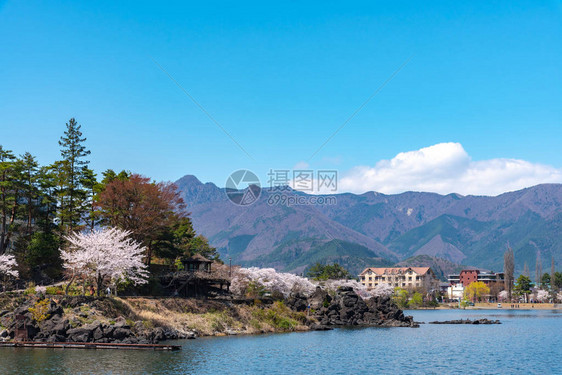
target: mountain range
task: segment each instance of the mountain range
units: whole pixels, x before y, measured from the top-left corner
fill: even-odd
[[[412,259],[425,265],[443,266],[447,273],[465,265],[494,270],[503,270],[503,255],[508,245],[514,250],[517,272],[522,271],[525,263],[533,270],[538,256],[542,261],[542,270],[549,271],[552,256],[558,265],[562,251],[562,184],[545,184],[495,196],[462,196],[458,194],[441,195],[433,193],[413,192],[391,195],[372,192],[357,195],[349,193],[335,194],[333,204],[306,204],[298,205],[280,204],[269,198],[278,193],[269,189],[262,189],[259,199],[251,205],[241,206],[233,204],[227,197],[225,190],[211,183],[202,183],[195,176],[187,175],[178,180],[176,184],[190,212],[196,230],[207,237],[225,259],[231,258],[233,263],[249,266],[272,267],[282,271],[300,273],[315,262],[338,262],[354,273],[359,273],[364,267],[411,263]],[[282,192],[285,196],[309,198],[307,194],[287,188]]]

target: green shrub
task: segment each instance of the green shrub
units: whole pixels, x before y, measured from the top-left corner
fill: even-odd
[[[35,284],[33,282],[29,282],[28,285],[27,289],[24,291],[24,295],[35,295],[36,293]]]
[[[62,295],[64,294],[64,290],[62,286],[48,286],[50,287],[46,287],[46,294],[49,295]]]
[[[264,286],[254,281],[250,281],[247,286],[246,289],[245,294],[247,298],[258,298],[264,296],[267,292],[267,291]]]

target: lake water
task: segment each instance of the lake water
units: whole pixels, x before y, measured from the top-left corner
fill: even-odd
[[[435,311],[408,311],[418,321],[488,318],[501,320],[502,325],[423,325],[419,328],[382,328],[338,329],[330,331],[235,337],[204,338],[177,342],[184,346],[181,352],[126,351],[0,348],[0,374],[246,374],[357,374],[361,373],[448,374],[562,374],[562,311],[462,310],[439,310]]]

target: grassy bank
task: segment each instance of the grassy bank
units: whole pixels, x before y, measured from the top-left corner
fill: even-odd
[[[145,298],[115,298],[142,320],[158,326],[164,326],[181,331],[193,331],[202,336],[214,336],[230,334],[252,334],[274,332],[303,331],[309,329],[307,324],[312,322],[305,314],[292,311],[284,303],[279,301],[269,305],[264,305],[258,300],[249,305],[239,305],[215,301],[192,299],[170,298],[149,299]]]

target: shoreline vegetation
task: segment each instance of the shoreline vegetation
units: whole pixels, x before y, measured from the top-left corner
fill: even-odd
[[[341,286],[335,291],[328,291],[319,287],[307,297],[297,292],[284,299],[260,298],[246,298],[206,299],[171,297],[107,297],[85,296],[54,296],[14,294],[4,294],[0,296],[0,341],[22,340],[41,342],[87,342],[141,344],[154,344],[164,340],[177,339],[188,339],[204,336],[217,336],[274,333],[330,329],[334,327],[417,327],[418,323],[398,309],[389,296],[374,297],[364,300],[350,287]]]

